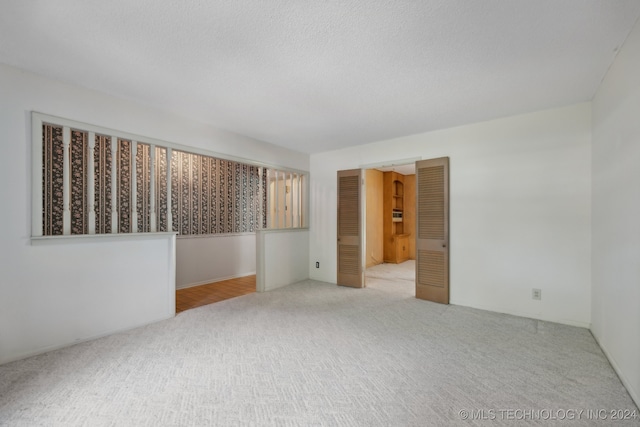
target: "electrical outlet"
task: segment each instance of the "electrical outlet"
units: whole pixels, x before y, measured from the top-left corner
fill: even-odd
[[[535,288],[533,289],[532,290],[532,299],[537,300],[541,300],[541,289],[537,289]]]
[[[316,262],[316,268],[319,268],[319,264],[320,266],[319,262]]]

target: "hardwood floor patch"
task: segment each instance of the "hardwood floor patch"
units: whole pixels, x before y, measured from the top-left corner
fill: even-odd
[[[176,290],[176,314],[186,310],[244,295],[256,292],[256,275],[242,277],[183,289]]]

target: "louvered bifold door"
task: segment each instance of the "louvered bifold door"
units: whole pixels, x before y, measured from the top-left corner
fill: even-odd
[[[416,162],[416,228],[417,232],[416,241],[416,297],[422,299],[445,304],[449,304],[449,158],[439,158]]]
[[[337,205],[338,209],[337,222],[337,283],[342,286],[363,287],[363,271],[362,266],[361,243],[361,171],[357,170],[338,171],[338,196]]]

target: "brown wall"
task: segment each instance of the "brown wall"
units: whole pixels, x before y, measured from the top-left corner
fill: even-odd
[[[415,210],[416,212],[416,175],[404,175],[404,210],[403,217],[404,233],[409,234],[409,258],[415,260],[416,258],[415,241],[416,237],[415,233],[416,221]]]
[[[383,172],[375,170],[366,170],[366,267],[370,267],[382,263],[383,259]]]

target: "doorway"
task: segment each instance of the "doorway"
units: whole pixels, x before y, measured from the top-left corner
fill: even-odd
[[[405,164],[373,168],[365,170],[365,279],[366,286],[388,292],[415,296],[415,162]]]
[[[414,174],[406,179],[409,188],[405,190],[405,175],[395,170],[385,171],[365,169],[342,170],[337,172],[337,285],[361,288],[366,286],[365,269],[381,263],[374,256],[379,253],[380,216],[382,220],[382,263],[401,264],[415,256],[415,297],[444,304],[449,304],[449,157],[431,159],[416,161]],[[374,190],[382,172],[382,201],[380,201],[380,192]],[[371,219],[369,241],[367,245],[367,218]],[[367,205],[367,192],[371,195],[372,205]],[[370,176],[369,188],[365,184],[367,171]]]

